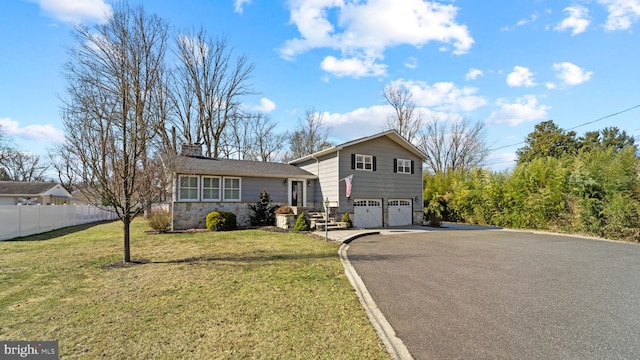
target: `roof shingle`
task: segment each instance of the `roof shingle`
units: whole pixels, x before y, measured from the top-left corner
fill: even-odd
[[[302,169],[295,166],[283,163],[266,162],[245,160],[222,159],[202,157],[178,156],[175,162],[175,172],[178,173],[238,176],[264,177],[273,178],[294,177],[310,179],[316,179],[316,176]]]
[[[30,182],[8,181],[0,181],[0,194],[5,195],[38,195],[44,193],[54,187],[58,185],[58,183],[52,182]]]

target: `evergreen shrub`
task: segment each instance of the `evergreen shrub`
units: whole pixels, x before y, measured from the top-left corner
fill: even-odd
[[[352,228],[353,226],[352,220],[351,220],[348,212],[345,212],[343,216],[342,217],[341,221],[345,223],[346,223],[346,228]]]
[[[211,231],[228,231],[237,229],[236,218],[236,214],[229,212],[221,212],[215,211],[209,213],[206,218],[206,227]]]
[[[308,224],[307,219],[304,213],[301,213],[298,217],[294,226],[294,231],[309,231],[310,229],[309,222]]]

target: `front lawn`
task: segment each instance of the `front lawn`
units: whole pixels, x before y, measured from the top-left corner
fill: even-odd
[[[280,233],[252,230],[218,233],[146,234],[147,222],[140,220],[132,224],[132,259],[146,262],[128,267],[109,266],[122,258],[122,231],[120,222],[83,227],[74,232],[64,229],[52,233],[0,243],[0,340],[59,340],[61,358],[148,359],[152,358],[215,359],[225,358],[390,359],[377,337],[344,273],[337,252],[338,245],[295,233]]]

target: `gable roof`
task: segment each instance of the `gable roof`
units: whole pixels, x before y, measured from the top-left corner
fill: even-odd
[[[424,161],[428,158],[425,154],[399,134],[396,130],[389,130],[384,132],[365,137],[360,138],[343,143],[317,152],[291,161],[288,164],[293,164],[305,161],[335,152],[354,145],[382,137],[386,137],[393,141]]]
[[[56,189],[58,193],[62,190],[66,191],[59,183],[51,182],[30,182],[8,181],[0,181],[0,195],[21,196],[37,196],[44,195],[51,190]]]
[[[195,156],[177,156],[175,163],[175,173],[238,176],[262,177],[271,178],[287,178],[291,177],[309,179],[316,179],[316,176],[298,167],[284,163],[266,162],[246,160],[223,159]]]

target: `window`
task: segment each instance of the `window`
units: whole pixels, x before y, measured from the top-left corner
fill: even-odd
[[[233,178],[225,177],[224,180],[224,191],[223,189],[224,197],[223,201],[240,201],[240,178]]]
[[[396,162],[396,172],[399,173],[411,174],[412,172],[412,162],[411,160],[401,159],[397,159]]]
[[[179,187],[178,192],[179,196],[179,200],[184,201],[199,201],[198,193],[199,181],[199,176],[179,176]]]
[[[372,171],[373,169],[373,157],[370,155],[366,155],[356,154],[356,169],[359,170],[363,170]]]
[[[205,201],[209,200],[209,201],[213,200],[218,201],[220,200],[220,177],[202,177],[202,200]]]

